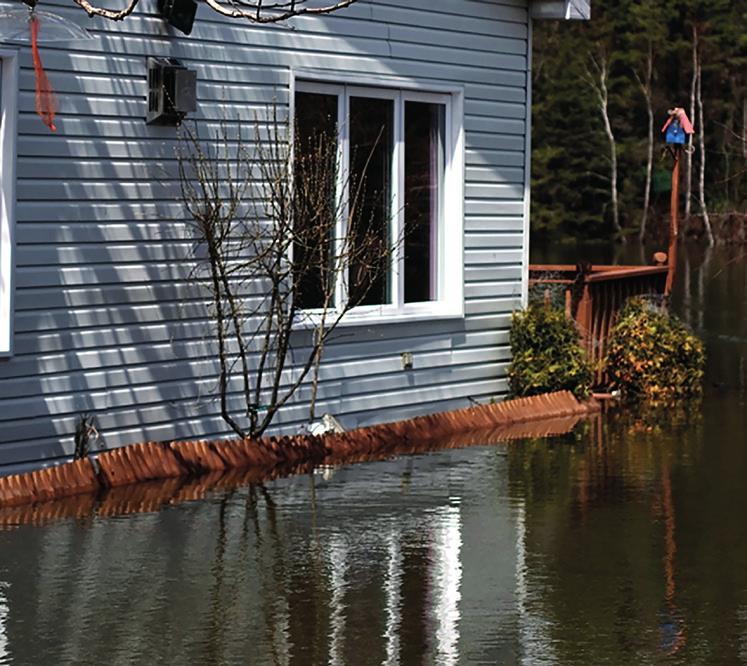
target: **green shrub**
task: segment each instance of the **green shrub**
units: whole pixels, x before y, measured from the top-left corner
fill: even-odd
[[[525,310],[513,313],[510,337],[513,359],[508,371],[512,397],[526,396],[561,390],[569,390],[581,399],[589,396],[593,379],[592,367],[579,343],[579,335],[574,322],[566,318],[562,310],[533,303]]]
[[[611,386],[620,390],[626,399],[669,402],[701,395],[705,358],[702,342],[689,331],[681,321],[655,305],[641,298],[634,298],[629,301],[621,311],[611,332],[605,362]]]

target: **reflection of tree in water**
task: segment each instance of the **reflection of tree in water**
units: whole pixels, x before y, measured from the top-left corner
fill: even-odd
[[[250,646],[265,664],[346,664],[419,663],[429,660],[442,645],[443,618],[434,616],[434,603],[441,604],[439,570],[443,544],[436,542],[447,533],[435,514],[424,521],[385,522],[380,530],[376,518],[337,525],[324,513],[330,509],[317,501],[317,477],[310,473],[308,487],[290,503],[260,484],[218,498],[209,505],[215,530],[209,585],[205,586],[204,638],[198,648],[204,664],[227,663],[236,652]]]
[[[680,654],[686,647],[687,612],[677,604],[677,552],[675,510],[677,482],[682,460],[695,459],[703,455],[703,431],[697,408],[689,407],[674,413],[623,413],[590,421],[574,434],[564,439],[521,443],[509,447],[509,475],[512,495],[525,500],[528,587],[538,586],[528,610],[549,619],[549,631],[561,662],[583,659],[587,663],[633,663],[629,660],[653,658],[655,654]]]
[[[210,598],[210,627],[208,631],[209,638],[207,649],[209,663],[219,663],[223,659],[222,648],[225,642],[226,614],[228,604],[224,598],[225,558],[227,536],[226,531],[226,508],[232,493],[227,493],[218,504],[218,528],[216,537],[215,556],[212,572],[214,578]]]
[[[665,545],[664,566],[666,581],[666,603],[660,626],[661,638],[660,648],[662,652],[671,655],[675,654],[686,644],[686,627],[675,601],[676,586],[675,575],[675,559],[677,548],[675,537],[675,528],[676,524],[669,465],[668,461],[663,464],[661,479],[662,487],[662,504],[664,517],[665,535]]]

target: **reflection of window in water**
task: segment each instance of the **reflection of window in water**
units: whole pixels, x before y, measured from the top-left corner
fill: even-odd
[[[739,636],[739,650],[738,655],[741,663],[747,663],[747,605],[742,605],[737,612]]]
[[[436,628],[436,643],[438,662],[445,665],[456,664],[458,660],[458,649],[462,569],[461,564],[461,548],[462,544],[460,507],[452,506],[439,513],[439,519],[435,526],[433,550],[434,559],[431,584],[432,596],[430,607],[435,614]]]
[[[386,577],[384,584],[386,599],[386,628],[385,632],[386,646],[386,658],[383,666],[394,666],[399,663],[400,644],[399,637],[401,622],[401,610],[402,596],[401,592],[402,578],[402,569],[403,561],[400,542],[401,536],[393,528],[387,538],[387,552],[388,556]]]
[[[529,568],[527,562],[527,550],[526,541],[527,537],[525,500],[523,498],[516,508],[516,595],[519,630],[519,645],[521,656],[520,662],[522,665],[533,666],[541,664],[555,664],[560,661],[554,652],[552,634],[553,627],[550,620],[542,614],[541,604],[531,603],[529,593]]]
[[[7,633],[6,627],[9,610],[7,600],[6,589],[10,586],[6,582],[0,581],[0,663],[6,663],[6,659],[9,655]]]
[[[386,655],[383,666],[422,661],[450,666],[459,662],[458,652],[462,569],[461,557],[462,539],[461,515],[459,506],[450,506],[436,510],[416,527],[408,523],[399,524],[390,528],[386,538],[386,571],[383,583],[385,595],[385,627],[384,634]]]
[[[330,657],[329,662],[331,666],[340,666],[344,664],[343,645],[345,630],[345,595],[347,588],[348,550],[343,540],[339,535],[335,535],[331,542],[328,554],[329,558],[331,597],[330,638]]]

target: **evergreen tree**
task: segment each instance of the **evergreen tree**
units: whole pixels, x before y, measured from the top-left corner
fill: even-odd
[[[670,167],[670,162],[660,160],[662,141],[660,130],[670,107],[681,106],[688,110],[696,72],[693,65],[693,34],[698,34],[697,61],[703,109],[704,151],[703,198],[712,213],[735,212],[747,220],[747,136],[745,110],[747,103],[747,0],[594,0],[592,21],[575,25],[539,21],[535,26],[534,54],[533,187],[532,227],[534,235],[570,237],[577,239],[609,239],[615,235],[614,220],[617,216],[625,234],[639,233],[645,220],[651,228],[665,228],[669,196],[659,196],[652,185],[656,172]],[[609,133],[594,90],[589,86],[590,64],[603,59],[607,69]],[[701,215],[699,183],[702,160],[697,149],[693,156],[692,214]],[[616,148],[618,215],[614,215],[612,206],[610,132]]]

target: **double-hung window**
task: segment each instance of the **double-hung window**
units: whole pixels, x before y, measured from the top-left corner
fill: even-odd
[[[335,298],[338,308],[348,298],[357,305],[348,314],[348,321],[409,319],[413,317],[460,316],[463,310],[462,265],[463,169],[461,151],[462,128],[455,101],[458,93],[425,91],[408,88],[369,87],[296,80],[294,102],[296,150],[322,134],[333,139],[339,164],[337,181],[329,193],[340,205],[331,207],[340,213],[335,236],[329,239],[329,253],[333,253],[345,234],[351,206],[355,206],[366,233],[375,235],[388,250],[381,258],[382,265],[356,265],[356,253],[340,276]],[[311,310],[319,306],[320,294],[311,287],[302,293],[303,308]]]

